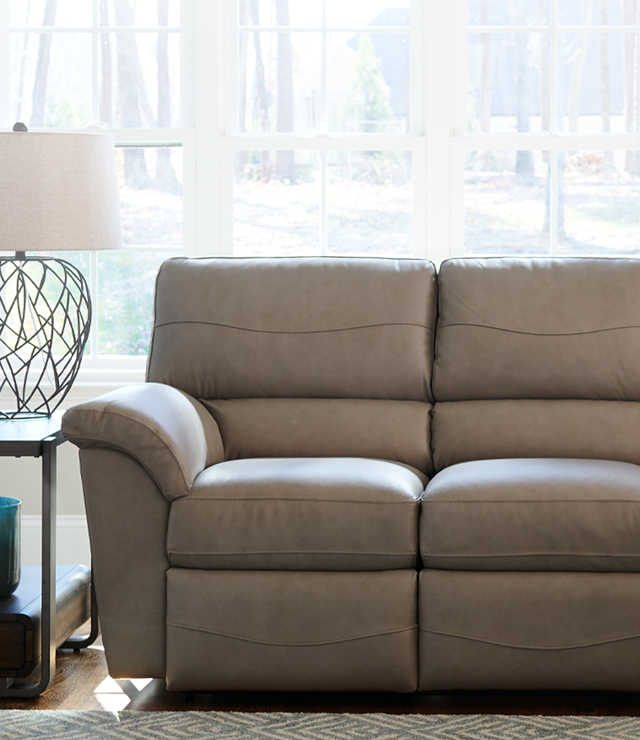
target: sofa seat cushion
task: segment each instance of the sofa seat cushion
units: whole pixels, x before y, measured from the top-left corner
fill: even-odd
[[[603,460],[538,458],[534,459],[500,459],[466,462],[450,466],[437,474],[428,485],[424,499],[420,529],[420,546],[424,565],[429,568],[467,570],[640,571],[640,465]]]
[[[190,495],[172,503],[168,531],[168,554],[172,566],[205,569],[332,570],[381,570],[416,567],[418,507],[425,486],[420,474],[401,464],[365,458],[254,458],[228,461],[210,467],[197,477]]]

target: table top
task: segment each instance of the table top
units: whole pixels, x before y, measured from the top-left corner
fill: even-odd
[[[40,454],[41,444],[45,439],[53,438],[56,444],[61,444],[64,440],[61,428],[61,414],[57,413],[50,417],[23,419],[0,419],[0,455],[17,455],[21,454],[38,456]]]

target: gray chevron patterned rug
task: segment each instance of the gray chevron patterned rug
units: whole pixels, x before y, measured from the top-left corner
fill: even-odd
[[[0,739],[27,740],[37,738],[79,740],[108,738],[122,740],[145,740],[149,738],[192,740],[203,738],[279,740],[348,740],[370,739],[381,740],[417,739],[478,740],[540,738],[550,739],[563,738],[578,740],[640,738],[640,718],[628,717],[551,716],[465,715],[276,713],[202,712],[190,711],[162,712],[127,711],[112,713],[101,711],[42,711],[9,710],[0,712]]]

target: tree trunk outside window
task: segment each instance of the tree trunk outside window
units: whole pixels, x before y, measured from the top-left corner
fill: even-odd
[[[171,123],[171,95],[169,66],[168,31],[162,31],[158,33],[157,50],[157,104],[158,108],[157,123],[158,127],[169,127]],[[157,153],[155,184],[158,189],[175,194],[179,193],[181,189],[171,161],[171,151],[167,148],[158,148]],[[168,0],[158,0],[158,25],[162,27],[168,26],[169,6]]]
[[[122,30],[117,33],[118,102],[120,126],[127,128],[141,128],[141,103],[139,86],[144,82],[138,72],[140,67],[135,32],[127,30]],[[127,186],[138,189],[148,188],[150,181],[144,151],[140,148],[126,147],[124,151],[124,173]],[[117,26],[126,27],[132,25],[134,20],[133,8],[129,0],[114,0],[115,20]]]
[[[277,86],[277,132],[289,132],[293,130],[294,118],[293,79],[293,57],[291,36],[290,32],[278,33]],[[294,163],[294,154],[290,151],[279,151],[276,155],[276,170],[278,178],[294,183],[295,178]],[[289,16],[289,0],[275,0],[277,25],[288,26],[290,21]]]
[[[38,54],[32,99],[32,111],[30,125],[34,127],[44,127],[48,76],[52,38],[51,33],[44,32],[40,34]],[[44,11],[43,26],[54,26],[57,7],[57,0],[46,0]]]

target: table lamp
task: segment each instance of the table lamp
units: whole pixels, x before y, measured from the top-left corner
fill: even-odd
[[[68,393],[78,373],[91,324],[91,303],[87,282],[79,270],[69,262],[49,255],[57,251],[118,249],[121,239],[113,140],[107,134],[88,132],[28,132],[25,124],[17,123],[11,131],[0,132],[0,393],[9,391],[15,400],[15,408],[0,411],[0,418],[17,419],[50,416]],[[4,250],[16,253],[11,256],[1,256]],[[35,252],[46,252],[44,256],[31,256]]]

